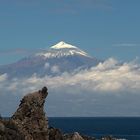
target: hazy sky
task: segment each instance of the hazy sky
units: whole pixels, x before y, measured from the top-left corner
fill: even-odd
[[[81,48],[85,50],[92,55],[100,59],[105,59],[112,56],[120,60],[131,60],[138,56],[140,52],[140,39],[139,41],[140,33],[140,0],[68,0],[18,0],[0,0],[0,65],[13,62],[26,55],[33,51],[53,45],[62,40],[68,43],[72,44]]]

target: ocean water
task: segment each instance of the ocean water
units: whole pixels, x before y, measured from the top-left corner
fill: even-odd
[[[78,132],[82,134],[92,136],[97,138],[101,138],[101,136],[111,135],[119,139],[136,140],[140,140],[140,117],[100,117],[50,117],[49,120],[49,125],[60,129],[63,131],[61,132],[67,133]]]

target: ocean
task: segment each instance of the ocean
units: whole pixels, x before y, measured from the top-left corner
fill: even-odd
[[[97,138],[101,138],[101,136],[104,136],[111,135],[119,139],[130,140],[140,140],[140,117],[50,117],[49,120],[49,125],[53,127],[59,128],[63,133],[68,133],[79,132],[80,134],[92,136]]]

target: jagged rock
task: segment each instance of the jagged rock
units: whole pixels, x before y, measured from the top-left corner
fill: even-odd
[[[24,140],[24,136],[19,132],[17,127],[16,126],[11,120],[7,121],[3,120],[0,120],[0,140]]]
[[[0,134],[4,133],[5,131],[5,126],[2,122],[1,120],[0,123]]]
[[[24,135],[25,139],[26,140],[48,140],[48,120],[45,116],[45,114],[43,110],[45,101],[45,97],[46,98],[48,94],[47,89],[45,86],[42,90],[37,92],[31,93],[27,95],[22,99],[18,109],[17,110],[14,114],[11,119],[16,125],[17,126],[19,131]]]
[[[100,139],[103,140],[116,140],[118,139],[111,137],[113,136],[106,136]]]
[[[51,127],[49,129],[49,140],[63,140],[63,136],[62,132],[58,129]]]
[[[96,140],[96,138],[88,136],[82,135],[81,135],[84,140]]]
[[[72,134],[64,134],[63,137],[64,139],[62,140],[96,140],[96,138],[84,135],[81,135],[77,132],[76,132]]]
[[[83,136],[79,136],[81,135],[77,132],[72,133],[74,134],[65,134],[64,136],[64,140],[85,140],[81,137]]]
[[[75,132],[72,137],[72,140],[84,140],[79,134],[78,132]]]

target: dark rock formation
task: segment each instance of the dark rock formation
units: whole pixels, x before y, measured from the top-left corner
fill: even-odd
[[[43,88],[37,92],[31,93],[27,95],[22,99],[18,109],[17,110],[9,120],[3,120],[0,116],[0,140],[95,140],[95,138],[81,135],[77,132],[76,132],[72,134],[62,134],[62,132],[58,129],[52,127],[48,128],[48,120],[45,116],[44,107],[45,99],[48,95],[47,88],[45,87]],[[116,140],[116,139],[109,136],[110,137],[103,137],[102,140]]]
[[[85,136],[86,135],[81,135],[77,132],[76,132],[72,134],[64,134],[63,136],[64,140],[97,140],[93,137]]]
[[[0,119],[0,140],[49,140],[48,127],[48,120],[45,116],[44,109],[45,98],[46,98],[48,94],[47,89],[46,87],[42,88],[43,89],[37,92],[31,93],[27,95],[22,99],[18,109],[17,110],[12,117],[8,121]]]
[[[73,135],[71,140],[85,140],[81,137],[83,136],[79,136],[81,135],[77,132],[76,131]]]
[[[84,140],[97,140],[93,137],[87,136],[84,135],[81,135]]]
[[[18,128],[19,131],[25,136],[25,140],[48,140],[48,121],[43,110],[46,96],[48,95],[47,89],[45,86],[42,90],[37,92],[33,93],[27,95],[22,99],[18,109],[17,110],[12,117],[12,121],[15,123]]]
[[[63,140],[63,136],[62,132],[58,129],[51,127],[49,129],[49,140]]]
[[[84,140],[80,135],[78,132],[73,133],[75,134],[65,134],[64,136],[64,140]]]
[[[20,133],[17,127],[14,123],[14,122],[10,120],[8,121],[6,121],[0,120],[0,140],[25,140],[23,135],[21,134],[23,133]]]
[[[111,137],[113,136],[106,136],[100,139],[103,140],[116,140],[118,139]]]

